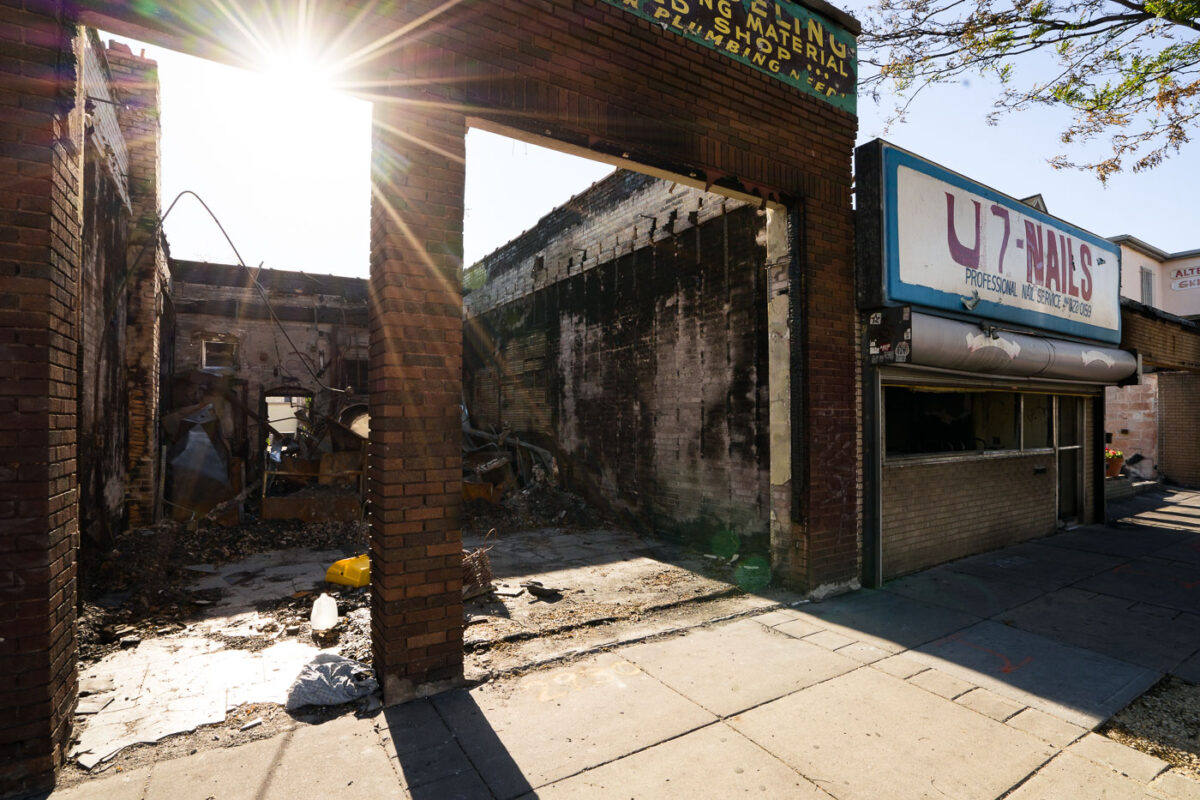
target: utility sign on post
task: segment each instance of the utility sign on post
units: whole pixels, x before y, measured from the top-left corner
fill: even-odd
[[[860,204],[860,224],[878,226],[878,278],[881,304],[911,304],[1113,343],[1120,342],[1120,250],[1114,244],[951,171],[880,141],[860,147],[859,194],[878,191],[877,200]],[[877,203],[879,217],[865,212]]]

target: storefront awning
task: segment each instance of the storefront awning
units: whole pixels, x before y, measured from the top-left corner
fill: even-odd
[[[911,316],[911,348],[908,363],[927,367],[1003,376],[1084,382],[1098,384],[1116,384],[1134,374],[1139,368],[1136,356],[1124,350],[1016,332],[914,312]]]

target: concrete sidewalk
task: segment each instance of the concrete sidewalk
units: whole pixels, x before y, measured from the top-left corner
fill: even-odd
[[[956,562],[867,591],[687,632],[387,710],[368,719],[345,717],[240,747],[209,751],[53,793],[55,800],[306,798],[726,797],[855,798],[1200,798],[1200,784],[1168,769],[1166,763],[1089,731],[1169,672],[1196,682],[1200,669],[1200,494],[1180,492],[1138,501],[1122,527],[1081,529]]]

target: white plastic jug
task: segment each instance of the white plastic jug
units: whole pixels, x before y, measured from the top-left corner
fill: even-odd
[[[322,593],[314,603],[311,614],[311,626],[314,631],[324,631],[333,628],[338,620],[338,608],[335,600],[327,594]]]

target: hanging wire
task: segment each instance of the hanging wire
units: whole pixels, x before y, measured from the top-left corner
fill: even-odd
[[[151,244],[156,242],[161,234],[163,225],[179,200],[189,194],[204,208],[218,228],[231,248],[240,266],[244,269],[257,290],[267,309],[269,316],[287,341],[292,350],[320,388],[331,392],[346,393],[346,389],[334,388],[323,383],[318,374],[313,368],[305,354],[301,353],[275,312],[265,289],[259,281],[258,276],[245,262],[228,233],[216,215],[199,195],[191,190],[183,190],[177,194],[168,207],[166,212],[157,217],[154,231],[143,244],[137,255],[124,274],[114,294],[114,307],[110,312],[106,326],[112,324],[117,314],[116,298],[120,296],[131,275]],[[259,272],[263,269],[260,263]]]

